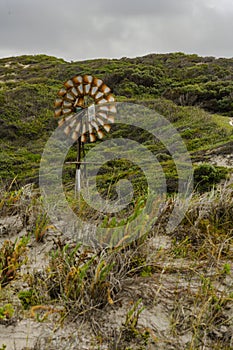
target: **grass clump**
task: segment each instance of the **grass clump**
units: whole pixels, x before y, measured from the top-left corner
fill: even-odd
[[[26,260],[27,259],[26,254],[26,248],[28,241],[28,237],[24,237],[19,240],[15,240],[15,242],[12,242],[8,240],[5,241],[0,249],[0,286],[4,287],[5,286],[12,280],[16,277],[17,272],[20,267]]]
[[[219,186],[211,191],[203,194],[195,194],[183,220],[180,227],[173,233],[174,253],[176,256],[181,258],[188,257],[194,259],[209,259],[218,262],[219,260],[228,258],[232,260],[231,251],[232,253],[233,235],[232,223],[233,207],[233,190],[232,185],[226,184],[223,186]]]
[[[112,298],[113,294],[114,284],[111,278],[111,272],[113,267],[113,263],[108,262],[103,254],[99,257],[91,251],[86,249],[82,249],[80,244],[78,244],[73,247],[67,244],[66,246],[60,247],[51,253],[49,264],[46,270],[46,275],[44,279],[39,281],[39,289],[38,287],[38,283],[32,282],[37,289],[37,293],[45,293],[44,287],[45,288],[50,301],[61,301],[65,306],[68,312],[74,312],[78,314],[83,314],[94,308],[100,308],[107,304],[107,303],[112,304],[113,302]]]
[[[54,226],[49,224],[49,219],[46,213],[40,213],[35,220],[35,223],[33,229],[33,235],[35,238],[36,242],[43,242],[47,231],[50,229],[55,229],[55,227]]]
[[[144,349],[146,345],[147,347],[150,336],[150,332],[146,329],[140,329],[138,326],[138,321],[141,314],[145,308],[142,304],[142,299],[138,299],[132,306],[126,314],[125,321],[122,325],[122,329],[121,329],[117,338],[114,342],[113,348],[118,350],[122,349],[134,349],[126,346],[128,344],[133,342],[135,349]]]

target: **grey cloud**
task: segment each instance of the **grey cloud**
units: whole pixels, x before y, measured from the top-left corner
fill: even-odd
[[[109,57],[136,56],[146,54],[150,52],[169,52],[174,51],[195,52],[200,54],[222,56],[233,56],[233,48],[231,47],[230,36],[232,32],[232,13],[233,5],[231,0],[222,0],[221,4],[216,0],[137,0],[133,1],[122,0],[114,1],[108,0],[90,1],[70,0],[65,1],[59,0],[41,1],[21,0],[0,0],[0,56],[23,54],[45,53],[71,60],[100,57]]]
[[[158,16],[161,15],[173,15],[182,14],[188,12],[192,3],[186,0],[139,0],[129,1],[123,0],[113,1],[112,3],[107,0],[100,0],[98,3],[100,9],[105,12],[113,15],[116,14],[120,14],[124,16],[147,15],[151,16],[152,15]]]

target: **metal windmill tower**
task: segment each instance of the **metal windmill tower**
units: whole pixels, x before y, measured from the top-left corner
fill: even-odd
[[[86,163],[81,161],[81,153],[84,152],[84,144],[87,142],[88,138],[90,142],[95,142],[97,137],[101,140],[104,136],[104,131],[109,132],[111,127],[110,124],[114,122],[114,118],[116,113],[115,100],[111,93],[111,89],[100,79],[90,75],[77,75],[65,82],[61,90],[59,90],[57,99],[55,101],[55,116],[56,118],[60,117],[58,124],[60,126],[64,125],[64,134],[71,136],[73,140],[77,142],[77,161],[72,162],[76,164],[75,187],[75,194],[81,190],[81,165]]]

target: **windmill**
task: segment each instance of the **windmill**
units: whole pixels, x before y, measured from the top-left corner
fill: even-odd
[[[85,164],[85,162],[81,162],[81,154],[84,153],[84,145],[87,141],[89,137],[89,142],[95,142],[97,137],[101,140],[104,136],[104,131],[109,132],[116,113],[115,100],[111,93],[111,89],[99,78],[89,75],[77,75],[66,81],[58,92],[55,102],[55,117],[59,118],[58,125],[63,126],[65,134],[73,139],[77,144],[77,161],[72,162],[76,164],[75,187],[75,196],[81,189],[81,164]]]

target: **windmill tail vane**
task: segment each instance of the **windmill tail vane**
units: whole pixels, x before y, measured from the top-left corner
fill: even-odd
[[[75,185],[75,193],[80,192],[81,190],[81,153],[84,152],[84,145],[87,141],[89,137],[89,142],[95,142],[97,138],[102,139],[105,132],[109,132],[111,128],[111,124],[114,123],[116,112],[115,99],[111,92],[111,89],[99,78],[89,75],[77,75],[66,81],[58,92],[55,102],[55,110],[54,117],[59,118],[58,125],[63,127],[65,135],[71,137],[74,142],[77,141],[77,161],[75,162],[76,166]]]

